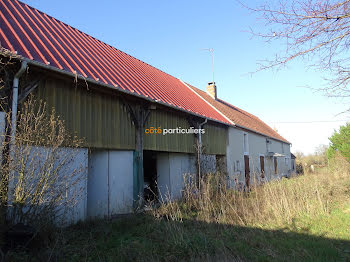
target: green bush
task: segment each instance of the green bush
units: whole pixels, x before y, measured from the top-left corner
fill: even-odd
[[[329,139],[331,142],[330,146],[327,152],[328,158],[332,159],[336,156],[336,152],[339,152],[346,160],[350,162],[350,123],[348,123],[344,126],[341,126],[339,130],[340,131],[335,131],[334,133]]]

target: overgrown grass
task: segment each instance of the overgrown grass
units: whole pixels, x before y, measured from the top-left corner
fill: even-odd
[[[196,191],[193,185],[187,185],[183,200],[165,203],[158,208],[145,213],[126,216],[109,221],[92,221],[79,224],[66,229],[59,230],[52,235],[46,237],[49,244],[43,248],[42,242],[32,244],[32,251],[8,254],[8,258],[22,260],[30,258],[35,261],[189,261],[350,261],[350,169],[347,162],[338,162],[335,168],[317,173],[273,182],[254,188],[250,194],[227,189],[219,176],[209,176],[203,179],[200,192]]]
[[[303,216],[311,217],[329,214],[333,204],[339,202],[340,198],[347,198],[347,193],[350,183],[350,177],[349,164],[343,161],[336,163],[342,165],[342,169],[324,169],[315,174],[310,174],[290,179],[285,179],[273,181],[261,186],[257,186],[248,193],[227,189],[225,185],[225,179],[217,175],[209,175],[201,182],[201,189],[199,193],[194,184],[190,184],[186,186],[183,199],[179,201],[171,202],[164,204],[159,208],[153,210],[153,216],[160,218],[165,217],[170,220],[177,221],[181,221],[184,219],[189,219],[211,223],[246,226],[261,227],[272,226],[273,228],[280,227],[291,224],[295,218]]]

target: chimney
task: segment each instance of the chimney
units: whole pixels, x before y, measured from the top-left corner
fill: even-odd
[[[216,87],[215,82],[209,82],[206,88],[206,93],[210,95],[210,96],[216,100],[217,98],[217,91]]]

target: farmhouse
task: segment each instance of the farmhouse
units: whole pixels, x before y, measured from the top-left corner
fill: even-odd
[[[251,182],[257,182],[268,181],[275,178],[283,177],[287,177],[293,172],[295,172],[295,166],[292,161],[290,150],[290,143],[270,127],[257,117],[218,98],[216,86],[209,82],[207,89],[207,93],[188,84],[186,85],[202,98],[226,117],[231,123],[227,130],[227,143],[226,156],[227,166],[226,166],[230,181],[236,184],[245,185]]]
[[[72,222],[89,217],[109,217],[115,214],[132,212],[135,204],[147,196],[145,189],[151,189],[161,198],[179,198],[184,184],[184,175],[218,171],[226,173],[231,187],[248,186],[252,183],[289,175],[293,171],[291,164],[290,143],[258,118],[217,98],[215,82],[208,84],[207,92],[198,89],[62,22],[36,9],[16,0],[0,0],[0,42],[2,50],[18,55],[14,65],[16,74],[9,75],[5,84],[12,94],[9,102],[12,106],[13,112],[17,112],[17,103],[24,100],[30,93],[46,102],[48,108],[54,108],[64,121],[68,130],[84,140],[84,146],[80,149],[81,153],[72,165],[85,165],[87,179],[84,196],[76,206],[72,215]],[[3,111],[1,122],[5,122]]]

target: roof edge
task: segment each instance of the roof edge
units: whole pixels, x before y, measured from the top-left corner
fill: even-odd
[[[215,110],[222,116],[227,120],[234,126],[236,125],[235,123],[219,110],[214,106],[212,105],[205,99],[201,96],[186,83],[180,79],[178,80],[187,87],[193,92],[200,98],[204,101]]]
[[[198,96],[213,108],[224,117],[229,120],[232,124],[232,125],[243,129],[269,138],[285,143],[290,144],[292,143],[285,139],[286,140],[279,139],[271,136],[254,130],[241,125],[235,123],[224,114],[218,109],[213,105],[211,104],[186,83],[181,80],[180,81],[191,90]],[[257,117],[246,111],[244,112],[246,112],[262,121],[262,120]],[[218,100],[225,102],[226,104],[227,102],[221,99]],[[232,106],[234,105],[229,105]]]
[[[28,65],[31,65],[58,73],[64,75],[79,79],[83,81],[84,81],[110,89],[129,95],[142,99],[146,100],[153,103],[162,105],[163,106],[189,114],[195,116],[202,118],[206,118],[211,121],[219,123],[224,125],[229,126],[229,124],[219,120],[189,111],[172,105],[166,103],[161,101],[154,100],[148,97],[141,95],[137,94],[137,93],[122,89],[118,86],[115,86],[103,83],[100,82],[89,78],[86,78],[81,75],[59,69],[55,67],[38,62],[22,56],[17,58],[18,59],[27,61]]]
[[[263,134],[268,137],[275,139],[279,141],[283,141],[283,142],[291,144],[289,141],[279,134],[283,139],[284,140],[276,138],[265,134],[257,131],[254,131],[254,132]],[[243,111],[248,114],[252,116],[262,122],[270,128],[273,129],[270,126],[257,116],[248,112],[249,111],[244,110],[240,108],[239,109],[242,111]],[[224,104],[232,108],[237,108],[239,107],[235,106],[231,104],[226,101],[219,98],[218,99],[219,102]],[[250,129],[243,126],[241,126],[243,128],[248,129]]]
[[[284,142],[282,143],[291,144],[289,145],[293,144],[287,140],[284,140],[286,141],[270,136],[265,134],[254,130],[240,125],[236,124],[236,127],[252,132],[265,137],[276,140],[277,141]]]

